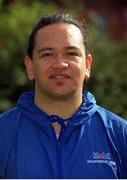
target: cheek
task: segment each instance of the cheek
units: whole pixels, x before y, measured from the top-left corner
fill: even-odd
[[[39,63],[35,63],[33,67],[33,70],[35,75],[40,73],[44,71],[41,70],[43,70],[43,66]]]
[[[83,79],[85,76],[85,64],[83,63],[79,63],[74,66],[75,71],[74,69],[75,73],[75,75],[78,79],[79,78]]]
[[[40,63],[42,64],[37,64],[34,66],[34,70],[32,71],[34,71],[34,75],[35,79],[36,80],[40,82],[43,81],[45,81],[48,75],[47,74],[47,67],[48,69],[47,65]]]
[[[33,68],[33,71],[35,80],[39,78],[41,75],[41,71],[42,73],[40,66],[36,64],[35,64]]]

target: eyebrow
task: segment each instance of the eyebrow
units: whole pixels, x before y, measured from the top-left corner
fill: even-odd
[[[65,47],[65,49],[70,50],[80,50],[80,48],[76,46],[67,46],[69,47]]]
[[[52,48],[44,47],[46,48],[42,48],[38,50],[38,54],[39,53],[46,51],[50,51],[54,49]]]
[[[66,50],[72,52],[70,51],[74,52],[79,53],[77,54],[82,55],[82,53],[79,47],[75,46],[70,46],[66,47]]]
[[[39,49],[38,52],[39,53],[47,51],[53,51],[55,49],[53,48],[46,47]],[[80,51],[80,48],[76,46],[68,46],[64,48],[67,50],[76,50]]]

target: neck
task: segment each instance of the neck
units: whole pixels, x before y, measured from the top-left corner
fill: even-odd
[[[82,93],[79,94],[81,95],[73,95],[73,97],[69,98],[64,98],[60,99],[56,98],[54,99],[47,97],[43,95],[42,96],[43,92],[40,96],[39,94],[35,92],[35,100],[34,98],[35,103],[38,107],[49,115],[56,115],[64,119],[70,118],[77,110],[80,106],[82,102]]]

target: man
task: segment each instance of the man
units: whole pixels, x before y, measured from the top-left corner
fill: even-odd
[[[25,64],[29,80],[35,80],[35,90],[23,93],[19,99],[16,107],[4,113],[0,117],[0,178],[44,178],[73,178],[91,178],[102,179],[123,178],[127,178],[127,122],[116,115],[97,105],[93,95],[87,91],[83,92],[83,85],[85,81],[89,79],[92,60],[92,55],[87,53],[87,48],[86,33],[80,23],[73,18],[65,14],[59,14],[45,17],[40,20],[31,33],[28,45],[28,54],[25,58]]]

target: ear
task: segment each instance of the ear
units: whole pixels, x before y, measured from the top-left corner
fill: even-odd
[[[33,66],[33,62],[31,58],[28,56],[26,56],[24,60],[24,62],[26,69],[28,77],[29,80],[33,80],[34,78]]]
[[[90,77],[90,74],[92,62],[92,55],[90,54],[89,53],[86,57],[86,70],[85,77],[86,81],[88,81]]]

